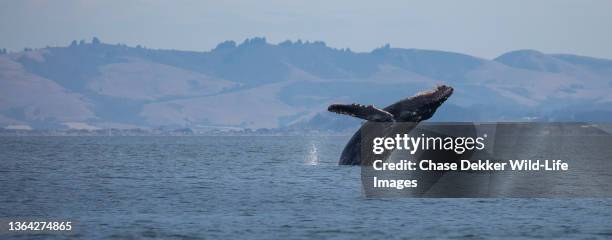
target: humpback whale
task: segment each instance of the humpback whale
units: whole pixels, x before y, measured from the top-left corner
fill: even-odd
[[[382,109],[376,107],[371,105],[351,104],[333,104],[328,107],[328,111],[340,114],[343,114],[367,120],[366,124],[369,122],[412,122],[416,123],[431,118],[439,106],[447,100],[453,92],[453,88],[446,85],[440,85],[432,90],[421,92],[411,97],[403,99]],[[361,136],[362,126],[351,138],[345,147],[341,155],[339,162],[340,165],[361,165]]]

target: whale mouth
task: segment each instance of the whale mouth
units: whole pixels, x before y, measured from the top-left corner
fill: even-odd
[[[434,111],[448,99],[452,95],[454,90],[452,87],[445,85],[438,85],[436,88],[416,94],[415,96],[411,98],[412,102],[416,104],[417,108],[422,111],[429,111],[433,110]]]
[[[452,94],[454,90],[452,87],[445,85],[439,85],[434,89],[418,93],[415,97],[423,97],[429,101],[433,103],[434,102],[441,102],[439,103],[446,101]]]
[[[384,108],[396,117],[395,121],[404,122],[419,122],[431,118],[438,108],[452,95],[454,90],[452,87],[445,85],[437,85],[434,89],[418,93],[414,96],[401,101],[386,108]]]

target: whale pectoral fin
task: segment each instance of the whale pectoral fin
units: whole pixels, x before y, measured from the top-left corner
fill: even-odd
[[[363,119],[370,121],[383,122],[390,122],[394,121],[394,116],[388,112],[370,105],[367,106],[359,104],[333,104],[328,107],[328,111],[340,114],[343,114]]]

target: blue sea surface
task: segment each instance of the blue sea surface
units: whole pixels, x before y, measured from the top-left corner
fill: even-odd
[[[0,233],[0,238],[30,239],[35,238],[129,239],[140,238],[181,239],[409,239],[436,238],[485,239],[494,238],[520,239],[537,238],[583,238],[612,239],[612,199],[494,199],[368,199],[363,196],[359,167],[337,166],[337,160],[348,137],[296,137],[236,136],[212,137],[0,137],[0,220],[37,219],[73,221],[74,232],[69,233]]]

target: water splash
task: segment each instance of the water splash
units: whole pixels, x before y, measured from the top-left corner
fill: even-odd
[[[305,158],[305,164],[308,165],[318,165],[319,161],[318,154],[318,150],[316,145],[313,141],[310,145],[309,151],[308,152]]]

